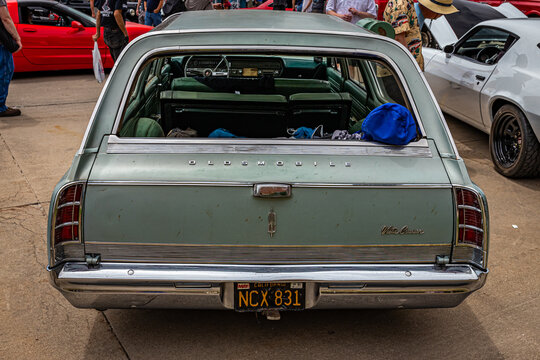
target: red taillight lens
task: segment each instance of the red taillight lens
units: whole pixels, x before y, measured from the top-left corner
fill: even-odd
[[[459,213],[459,219],[462,220],[460,223],[471,225],[478,228],[482,229],[483,225],[482,212],[475,209],[468,209],[460,208],[458,209]]]
[[[465,244],[477,246],[481,248],[483,247],[484,237],[484,219],[483,210],[480,204],[481,200],[476,193],[468,189],[458,188],[456,191],[456,199],[458,211],[458,244]]]
[[[81,184],[77,184],[65,188],[59,196],[56,206],[56,214],[54,228],[54,245],[67,241],[78,241],[80,237],[79,230],[79,223],[80,203],[82,195],[83,185]]]

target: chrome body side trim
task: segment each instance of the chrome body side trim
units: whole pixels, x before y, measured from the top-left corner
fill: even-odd
[[[238,282],[306,282],[306,308],[394,308],[449,307],[457,305],[472,292],[483,286],[487,273],[468,265],[452,265],[441,267],[433,265],[396,264],[388,265],[267,265],[263,266],[245,265],[166,264],[102,263],[93,268],[82,262],[65,264],[50,271],[51,281],[73,305],[78,307],[113,308],[128,308],[132,307],[151,308],[233,309],[233,283]]]
[[[273,245],[222,245],[172,244],[134,244],[86,242],[86,253],[100,254],[102,261],[109,262],[149,262],[164,263],[239,264],[322,264],[363,263],[433,263],[436,256],[450,256],[452,248],[451,244],[415,245],[347,245],[343,246]]]
[[[138,180],[134,181],[126,180],[91,180],[86,183],[90,185],[123,186],[208,186],[231,187],[251,187],[256,183],[250,182],[229,182],[211,181],[205,182],[183,181],[144,181]],[[412,188],[425,189],[448,189],[453,187],[449,184],[377,184],[361,183],[357,184],[349,183],[291,183],[290,186],[297,188],[379,188],[383,189],[387,188],[398,189],[408,189]]]

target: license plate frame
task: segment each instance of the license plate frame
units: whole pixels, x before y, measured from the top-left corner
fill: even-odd
[[[293,311],[298,311],[305,310],[306,290],[306,283],[300,282],[272,282],[264,283],[234,282],[234,310],[240,312],[254,312],[266,310]]]

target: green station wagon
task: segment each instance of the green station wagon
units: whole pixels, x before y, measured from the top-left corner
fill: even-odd
[[[69,170],[54,189],[50,207],[48,232],[49,270],[53,285],[77,308],[179,308],[263,311],[275,317],[277,311],[338,308],[414,308],[455,306],[484,284],[487,275],[488,213],[485,195],[471,181],[436,102],[417,65],[407,50],[396,42],[327,15],[280,12],[238,11],[234,12],[205,11],[172,16],[159,27],[129,44],[113,69],[97,103],[80,148]],[[406,111],[414,135],[402,144],[368,138],[367,124],[375,113],[389,104]],[[382,125],[384,131],[402,126]]]

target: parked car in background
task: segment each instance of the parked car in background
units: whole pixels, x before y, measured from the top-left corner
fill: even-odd
[[[526,16],[531,17],[540,17],[540,0],[470,0],[473,1],[478,2],[492,6],[498,6],[507,3],[511,4],[523,12]]]
[[[90,4],[90,0],[59,0],[60,3],[77,10],[84,13],[88,15],[92,15]],[[126,20],[133,22],[139,22],[137,17],[136,12],[137,1],[128,1],[124,4],[126,5],[125,12]]]
[[[481,4],[485,4],[494,7],[498,7],[501,5],[510,4],[518,9],[527,16],[532,17],[540,17],[540,0],[512,1],[514,0],[464,0],[462,1],[475,2]],[[378,8],[378,20],[384,20],[383,15],[388,0],[375,0],[377,4]]]
[[[508,3],[506,3],[496,7],[467,0],[454,0],[453,4],[459,11],[455,13],[439,17],[437,20],[426,19],[421,30],[422,34],[422,42],[424,47],[440,49],[449,44],[453,44],[473,27],[482,21],[509,18],[527,18],[524,14],[512,5]],[[432,33],[436,33],[436,38],[433,37]],[[433,53],[428,52],[428,55]]]
[[[375,0],[377,5],[377,19],[382,20],[383,20],[383,14],[388,0]],[[263,10],[273,10],[273,0],[267,0],[263,2],[263,3],[256,7],[256,9]],[[294,11],[290,4],[285,11]],[[304,0],[305,2],[310,1],[308,0]],[[289,3],[292,4],[291,0]]]
[[[471,181],[436,102],[410,53],[395,41],[326,15],[271,11],[203,11],[173,15],[160,27],[130,42],[108,78],[72,165],[53,191],[48,226],[49,269],[52,282],[74,306],[85,308],[175,308],[229,309],[239,311],[276,311],[333,308],[415,308],[456,306],[486,282],[489,231],[487,202],[481,190]],[[381,120],[388,125],[378,128],[390,137],[375,135]],[[360,125],[364,136],[351,132]]]
[[[377,19],[380,20],[384,20],[384,16],[383,16],[388,0],[375,0],[377,7]]]
[[[490,20],[457,30],[455,23],[443,17],[432,22],[426,22],[430,33],[430,41],[423,50],[425,65],[425,75],[443,111],[489,134],[491,156],[497,171],[508,177],[528,177],[540,175],[540,104],[537,100],[540,86],[540,42],[536,34],[540,28],[540,19],[504,19]],[[467,24],[467,12],[462,10],[459,19],[461,25]],[[473,21],[469,25],[475,24],[478,14],[476,10]],[[458,40],[456,34],[467,30]]]
[[[42,0],[7,0],[8,9],[22,41],[23,49],[14,54],[15,72],[21,72],[74,69],[92,69],[93,65],[92,58],[93,43],[92,36],[96,31],[95,19],[90,16],[54,1]],[[126,27],[131,40],[153,28],[148,26],[126,22]],[[103,62],[104,68],[110,68],[114,65],[108,49],[101,36],[98,43]]]
[[[273,0],[266,0],[259,5],[254,8],[254,9],[261,10],[273,10]],[[292,7],[291,7],[289,3],[293,4],[291,3],[293,2],[288,1],[288,5],[286,9],[286,11],[294,11]]]

